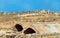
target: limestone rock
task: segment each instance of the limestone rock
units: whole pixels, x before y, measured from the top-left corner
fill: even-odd
[[[0,30],[4,31],[5,32],[7,33],[5,34],[9,33],[14,34],[12,33],[20,34],[18,33],[24,34],[24,31],[29,28],[32,28],[36,33],[41,35],[46,34],[56,33],[60,33],[60,13],[56,12],[52,12],[48,10],[36,10],[34,11],[30,11],[16,12],[0,12]],[[23,28],[23,30],[19,32],[17,30],[15,27],[16,24],[20,24]],[[9,31],[8,32],[8,30],[9,30]]]

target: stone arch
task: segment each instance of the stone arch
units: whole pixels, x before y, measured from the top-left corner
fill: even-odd
[[[29,27],[30,28],[27,28],[24,32],[24,34],[32,34],[37,32],[33,29]]]

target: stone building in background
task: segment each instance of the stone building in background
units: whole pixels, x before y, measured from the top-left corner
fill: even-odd
[[[52,12],[48,10],[23,11],[23,12],[0,12],[0,36],[1,38],[19,38],[19,37],[23,37],[23,38],[26,37],[26,38],[35,38],[33,36],[32,37],[30,37],[31,35],[36,35],[36,34],[40,36],[36,36],[36,38],[42,38],[43,35],[43,38],[59,38],[58,36],[59,36],[59,33],[60,33],[60,13],[57,12]],[[25,35],[28,35],[28,37],[26,37]],[[56,36],[53,35],[56,34]],[[45,35],[46,37],[44,37]],[[52,34],[50,35],[50,34]],[[22,36],[21,35],[22,35]],[[29,35],[30,35],[30,36]],[[52,35],[52,36],[51,36]],[[57,36],[58,35],[58,36]]]

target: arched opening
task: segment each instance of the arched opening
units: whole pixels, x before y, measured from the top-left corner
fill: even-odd
[[[18,31],[22,31],[23,29],[23,27],[21,25],[17,24],[16,23],[15,27]]]
[[[30,34],[37,33],[31,28],[29,28],[25,30],[24,33],[25,34]]]

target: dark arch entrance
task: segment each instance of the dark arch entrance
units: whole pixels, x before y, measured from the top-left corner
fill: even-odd
[[[24,33],[25,34],[30,34],[37,33],[31,28],[29,28],[25,30]]]
[[[23,28],[20,24],[16,24],[15,27],[18,31],[22,31],[23,29]]]

